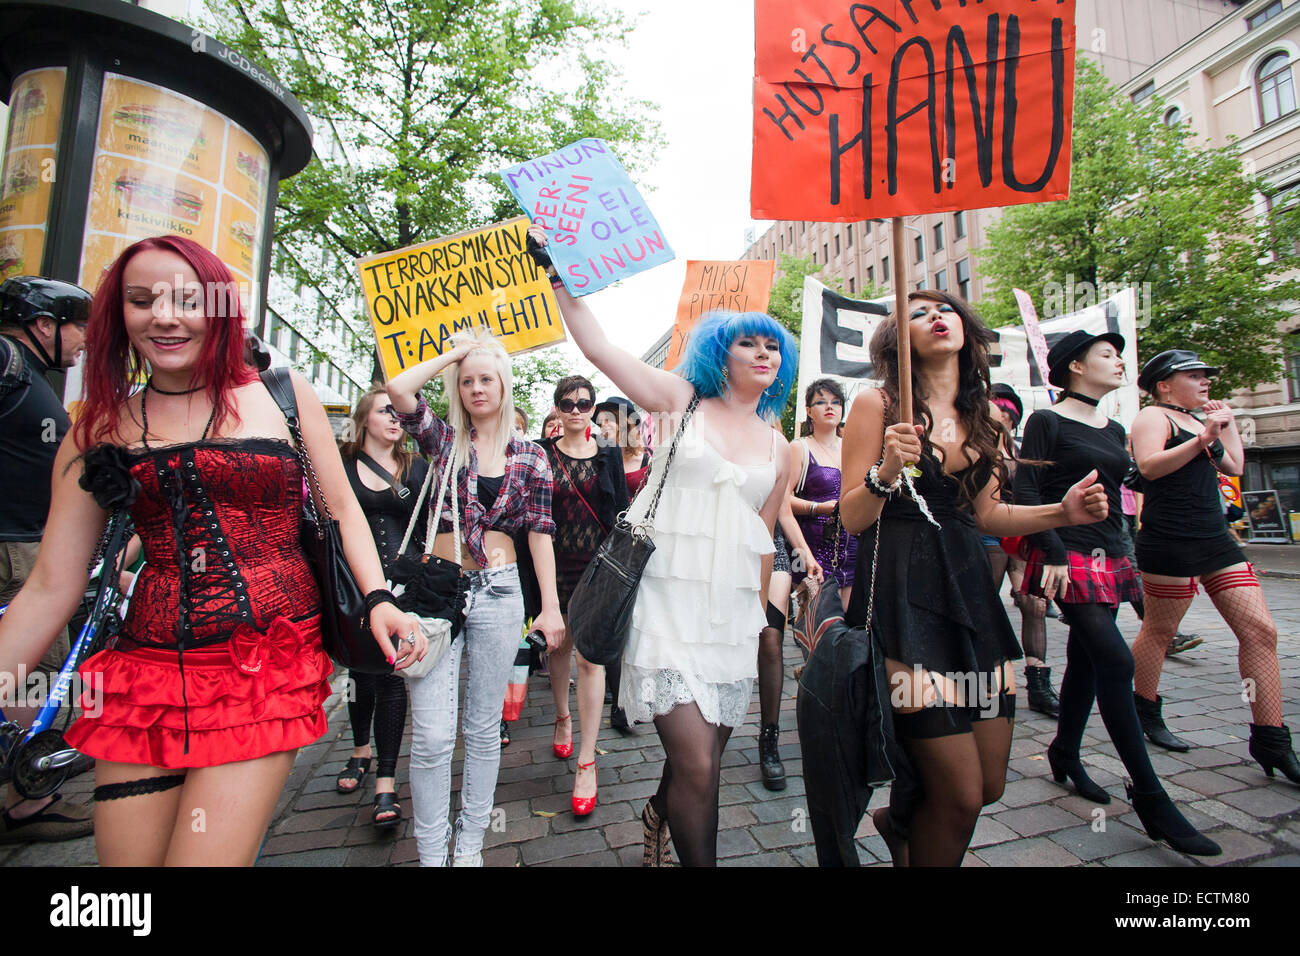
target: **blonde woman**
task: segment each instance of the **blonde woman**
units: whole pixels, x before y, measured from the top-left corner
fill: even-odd
[[[489,822],[500,761],[499,721],[525,615],[513,535],[525,533],[542,595],[542,610],[533,623],[554,650],[562,643],[564,630],[556,591],[551,510],[552,479],[546,457],[538,446],[515,436],[511,365],[503,346],[480,327],[456,339],[444,354],[405,370],[388,383],[387,392],[402,425],[413,436],[437,473],[452,457],[462,537],[458,550],[447,516],[440,522],[432,553],[443,559],[461,561],[466,595],[464,631],[434,669],[410,688],[413,723],[411,775],[416,837],[422,866],[442,866],[447,860],[452,754],[457,734],[458,680],[462,651],[467,650],[469,661],[462,729],[465,745],[461,816],[458,820],[453,866],[481,866],[484,835]],[[441,372],[449,404],[446,422],[434,414],[419,391]]]

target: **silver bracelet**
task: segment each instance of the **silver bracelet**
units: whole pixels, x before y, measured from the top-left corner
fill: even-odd
[[[881,462],[877,462],[868,472],[867,481],[875,493],[882,497],[888,497],[899,490],[902,480],[901,472],[889,485],[882,484],[879,478],[878,472]]]

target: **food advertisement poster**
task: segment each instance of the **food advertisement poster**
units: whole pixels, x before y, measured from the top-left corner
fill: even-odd
[[[503,223],[356,260],[386,381],[407,367],[441,355],[454,334],[480,324],[499,339],[508,353],[517,354],[558,343],[566,338],[561,318],[549,281],[525,247],[528,218],[522,216]]]
[[[13,275],[38,274],[41,270],[46,227],[52,190],[66,74],[66,68],[61,67],[35,70],[19,75],[12,89],[5,151],[0,178],[0,282]]]
[[[241,286],[244,310],[251,315],[261,308],[255,283],[261,273],[262,210],[269,182],[269,162],[266,152],[247,131],[223,115],[194,100],[146,82],[108,73],[104,80],[81,263],[80,284],[93,291],[116,256],[136,239],[164,234],[185,236],[216,252]]]

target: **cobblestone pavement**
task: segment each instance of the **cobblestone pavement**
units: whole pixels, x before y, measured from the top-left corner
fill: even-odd
[[[1195,747],[1185,755],[1151,748],[1152,761],[1171,796],[1193,823],[1223,845],[1222,857],[1189,858],[1149,839],[1124,799],[1123,768],[1094,710],[1082,753],[1092,777],[1112,794],[1105,811],[1052,782],[1044,754],[1056,725],[1020,704],[1005,795],[982,813],[965,866],[1123,866],[1287,866],[1300,864],[1300,789],[1279,776],[1270,782],[1247,753],[1250,713],[1242,698],[1234,639],[1203,593],[1196,598],[1182,629],[1206,639],[1200,647],[1167,661],[1162,686],[1167,724]],[[511,725],[512,742],[503,752],[494,816],[484,855],[486,865],[640,866],[641,807],[656,786],[664,753],[651,724],[624,738],[608,727],[607,714],[599,738],[599,804],[591,816],[576,819],[568,810],[575,762],[551,756],[553,705],[547,679],[534,675],[522,719]],[[383,866],[416,864],[407,775],[408,731],[397,773],[405,820],[396,830],[377,831],[370,825],[373,777],[367,778],[363,794],[335,793],[334,780],[352,750],[340,680],[327,706],[331,729],[322,741],[300,752],[268,833],[259,866]],[[815,855],[806,815],[791,672],[801,657],[787,639],[785,697],[780,714],[787,789],[773,793],[763,788],[757,760],[757,692],[751,704],[749,722],[735,733],[723,758],[718,852],[722,866],[815,866]],[[1286,720],[1300,742],[1300,584],[1272,576],[1262,583],[1279,628]],[[85,865],[95,863],[92,838],[58,844],[0,847],[0,865]],[[889,856],[867,815],[857,834],[863,864],[884,865]],[[1066,627],[1048,621],[1049,660],[1057,686],[1063,671]],[[68,783],[65,793],[88,796],[93,785],[89,773]],[[1127,605],[1120,613],[1120,626],[1131,641],[1139,622]],[[461,753],[458,749],[452,786],[458,792]],[[888,791],[876,792],[871,807],[887,803]],[[1019,615],[1007,604],[1014,624]]]

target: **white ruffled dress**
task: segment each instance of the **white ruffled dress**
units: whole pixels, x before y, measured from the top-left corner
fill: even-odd
[[[753,466],[740,466],[726,459],[698,434],[693,415],[679,444],[655,517],[654,550],[641,579],[622,663],[619,702],[632,720],[646,722],[680,704],[694,701],[707,722],[733,727],[744,723],[756,674],[758,634],[767,623],[760,604],[761,558],[775,549],[758,511],[774,489],[776,461]],[[668,456],[666,445],[655,458],[642,492],[629,508],[628,517],[634,524],[647,513]]]

